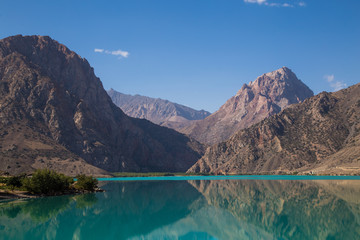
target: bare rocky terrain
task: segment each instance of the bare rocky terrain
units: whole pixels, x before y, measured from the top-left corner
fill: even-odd
[[[15,174],[25,172],[29,173],[39,168],[50,168],[69,175],[75,175],[81,173],[103,176],[111,172],[182,172],[186,171],[219,174],[276,174],[280,173],[353,174],[360,174],[360,83],[349,88],[333,93],[322,93],[310,98],[312,91],[301,82],[290,69],[284,67],[273,72],[262,75],[253,82],[246,84],[216,112],[187,129],[189,135],[214,146],[207,149],[203,158],[204,146],[197,141],[171,129],[154,124],[147,120],[129,117],[113,103],[89,64],[86,60],[62,45],[48,37],[19,35],[0,40],[0,171]],[[182,116],[191,119],[204,117],[207,113],[190,111]]]
[[[348,88],[332,93],[323,92],[300,103],[295,104],[276,115],[270,117],[246,129],[240,130],[228,140],[208,148],[204,156],[188,171],[220,174],[241,174],[245,173],[260,174],[295,173],[293,172],[323,174],[360,174],[360,83]]]
[[[111,89],[107,92],[115,104],[123,110],[125,114],[132,117],[146,119],[154,123],[159,125],[164,126],[178,130],[185,127],[190,125],[196,120],[200,120],[210,115],[210,113],[204,110],[196,110],[182,105],[158,98],[152,98],[144,96],[138,95],[130,95],[121,93]]]
[[[104,174],[108,171],[114,172],[123,171],[143,172],[152,171],[169,171],[178,172],[185,171],[201,157],[203,145],[173,130],[156,125],[146,120],[136,119],[127,116],[115,105],[105,91],[99,78],[95,76],[94,71],[87,61],[63,45],[48,37],[38,36],[24,36],[18,35],[0,40],[0,170],[15,174],[22,172],[30,172],[35,169],[47,167],[71,175],[75,175],[79,173]]]
[[[194,124],[179,130],[203,143],[211,145],[217,143],[227,140],[235,133],[240,130],[248,127],[262,120],[279,112],[292,104],[301,102],[307,98],[313,96],[313,92],[300,80],[296,76],[290,69],[284,67],[275,71],[261,75],[254,81],[243,85],[236,95],[230,98],[220,109],[203,120],[196,121]]]

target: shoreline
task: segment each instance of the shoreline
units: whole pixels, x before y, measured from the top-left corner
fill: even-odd
[[[256,174],[248,175],[191,175],[183,174],[166,175],[168,174],[160,175],[149,175],[152,173],[148,173],[147,176],[125,176],[117,177],[101,178],[97,178],[100,182],[115,181],[175,181],[198,180],[351,180],[360,181],[360,175],[309,175],[273,175],[269,174],[265,175],[254,175]],[[53,194],[33,194],[29,192],[22,190],[12,190],[0,189],[0,202],[3,201],[21,199],[31,199],[36,198],[57,196],[70,195],[74,195],[90,193],[101,192],[106,192],[102,189],[98,188],[93,191],[81,190],[74,189],[69,191],[61,192]]]
[[[31,194],[30,192],[19,190],[12,190],[14,191],[0,189],[0,202],[6,200],[26,199],[31,199],[45,197],[59,196],[70,195],[74,195],[90,193],[101,192],[105,192],[105,190],[98,188],[99,189],[95,189],[95,191],[78,190],[63,192],[49,195],[41,194]]]
[[[306,173],[301,174],[301,173],[294,174],[290,172],[288,173],[268,173],[264,172],[256,174],[250,173],[227,174],[220,174],[198,173],[177,173],[163,172],[165,173],[157,172],[149,172],[145,173],[137,172],[128,172],[120,173],[122,172],[118,172],[114,173],[110,173],[113,175],[110,177],[99,177],[96,179],[109,178],[122,178],[145,177],[203,177],[226,176],[327,176],[331,177],[342,176],[360,176],[360,173],[352,174],[331,173],[329,174]]]
[[[144,177],[124,177],[102,178],[98,178],[98,182],[109,181],[167,181],[200,180],[356,180],[360,180],[360,175],[354,176],[327,176],[321,175],[323,176],[309,175],[212,175],[210,176],[156,176],[148,177],[150,176]]]
[[[5,190],[1,189],[0,192],[0,201],[5,200],[20,199],[37,198],[37,196],[29,193],[29,192],[17,190],[9,191],[10,190]]]

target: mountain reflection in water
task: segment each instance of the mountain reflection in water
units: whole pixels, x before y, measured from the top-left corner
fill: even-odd
[[[360,239],[360,181],[342,180],[294,181],[286,180],[198,180],[196,181],[165,181],[103,182],[106,192],[102,193],[44,198],[0,203],[0,239]]]

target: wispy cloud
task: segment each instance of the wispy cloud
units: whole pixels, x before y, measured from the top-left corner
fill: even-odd
[[[265,3],[267,0],[244,0],[244,2],[250,3],[254,3],[261,4]]]
[[[95,48],[94,51],[99,53],[103,53],[104,51],[104,49],[99,49]]]
[[[121,49],[112,51],[103,49],[96,48],[95,47],[94,52],[98,53],[102,53],[112,55],[117,56],[121,58],[126,58],[128,57],[130,53],[126,51],[120,50]]]
[[[120,50],[110,51],[106,50],[105,53],[108,54],[114,55],[116,56],[120,56],[126,58],[129,56],[129,52],[125,51],[123,51],[119,49]]]
[[[265,6],[274,7],[297,7],[295,6],[305,7],[306,5],[307,4],[303,1],[284,1],[280,2],[278,1],[260,0],[244,0],[245,3],[251,3]]]
[[[331,75],[325,75],[324,78],[325,79],[330,83],[334,81],[335,77],[333,74]]]
[[[335,81],[335,77],[332,73],[332,75],[325,75],[324,77],[330,85],[330,86],[333,90],[334,91],[338,91],[342,89],[347,87],[347,84],[342,81]]]

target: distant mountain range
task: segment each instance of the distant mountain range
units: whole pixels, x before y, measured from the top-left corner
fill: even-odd
[[[264,74],[248,84],[244,84],[237,94],[229,99],[220,109],[203,120],[197,121],[193,124],[180,130],[182,132],[199,141],[210,145],[224,141],[241,129],[246,128],[262,120],[279,112],[292,104],[300,102],[312,96],[313,92],[301,81],[297,77],[289,68],[284,67],[275,71]]]
[[[48,37],[19,35],[0,40],[0,171],[15,174],[24,172],[31,173],[34,169],[49,168],[71,175],[82,173],[106,176],[109,172],[194,172],[217,174],[279,174],[286,173],[351,174],[360,173],[360,84],[334,93],[324,92],[314,96],[312,91],[289,69],[285,67],[258,77],[255,81],[246,84],[216,112],[210,115],[205,110],[198,111],[169,101],[139,96],[130,96],[111,90],[107,93],[87,61],[63,45]],[[204,151],[204,146],[195,139],[213,146]],[[137,118],[127,116],[113,101],[122,107],[126,113]],[[181,133],[167,127],[178,129]]]
[[[294,172],[324,174],[352,174],[360,172],[360,83],[334,93],[323,92],[300,103],[292,105],[276,115],[269,117],[250,127],[239,131],[228,140],[208,148],[204,156],[188,171],[220,174],[237,174],[241,173],[260,174],[274,174],[283,173],[290,174]]]
[[[199,111],[182,105],[158,98],[152,98],[144,96],[138,95],[131,95],[125,94],[118,92],[113,89],[109,89],[108,94],[114,103],[124,111],[127,115],[135,118],[139,118],[146,119],[156,124],[167,127],[172,128],[177,130],[190,125],[196,120],[200,120],[205,118],[211,114],[203,109]]]
[[[24,36],[18,35],[0,40],[0,170],[15,174],[23,172],[30,172],[38,168],[51,168],[70,175],[75,175],[79,173],[104,174],[108,171],[114,172],[119,171],[137,172],[160,171],[184,172],[202,156],[202,145],[173,130],[156,125],[146,120],[131,118],[124,114],[112,101],[105,91],[99,78],[95,76],[94,71],[87,61],[63,45],[48,37],[38,36]]]

